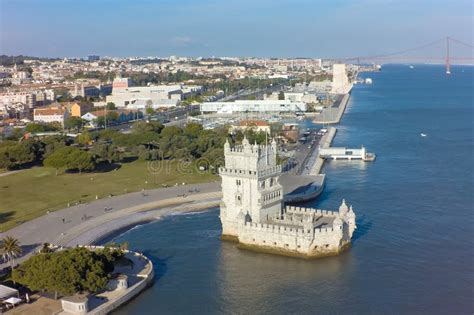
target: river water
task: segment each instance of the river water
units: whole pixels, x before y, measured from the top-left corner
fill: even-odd
[[[154,261],[157,275],[155,284],[127,305],[117,310],[116,314],[388,314],[472,314],[474,310],[474,242],[473,175],[474,67],[453,66],[452,76],[445,76],[442,66],[417,65],[413,70],[403,65],[386,65],[381,72],[362,74],[373,79],[373,85],[356,85],[333,145],[356,147],[363,144],[378,156],[374,163],[334,161],[326,164],[327,185],[321,197],[310,205],[326,209],[337,209],[343,197],[354,207],[358,226],[351,249],[340,256],[309,261],[250,252],[237,249],[234,244],[219,241],[220,226],[217,208],[202,213],[171,216],[159,221],[136,228],[118,237],[116,241],[128,241],[131,248],[144,252]]]

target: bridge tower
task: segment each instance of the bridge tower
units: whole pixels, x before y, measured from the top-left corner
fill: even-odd
[[[449,42],[450,38],[448,37],[446,37],[446,74],[449,75],[451,74],[450,67],[450,49]]]

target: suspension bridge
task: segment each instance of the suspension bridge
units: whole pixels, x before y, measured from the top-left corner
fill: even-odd
[[[447,36],[421,45],[398,51],[382,54],[341,58],[337,61],[359,63],[378,63],[398,61],[417,62],[444,63],[446,68],[446,74],[451,74],[451,65],[455,63],[472,64],[474,63],[474,59],[473,55],[474,47],[472,44],[466,43],[457,39]],[[467,55],[461,55],[460,52]]]

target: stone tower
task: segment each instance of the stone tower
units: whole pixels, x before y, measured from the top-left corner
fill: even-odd
[[[219,169],[219,173],[222,179],[222,190],[223,196],[220,208],[220,218],[223,230],[223,236],[238,237],[238,224],[244,217],[246,221],[261,223],[268,221],[269,218],[273,218],[282,215],[283,190],[279,182],[279,177],[281,173],[281,166],[277,165],[276,157],[277,155],[277,145],[274,139],[270,145],[264,145],[250,144],[248,140],[244,138],[241,145],[237,145],[232,148],[227,141],[224,147],[225,161],[225,166]]]

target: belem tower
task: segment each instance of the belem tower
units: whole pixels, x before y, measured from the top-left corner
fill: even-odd
[[[250,144],[248,140],[244,138],[241,145],[231,147],[228,141],[224,145],[225,165],[218,170],[222,180],[222,190],[223,196],[220,208],[220,218],[222,225],[222,239],[237,241],[241,247],[285,255],[304,257],[314,257],[338,254],[351,243],[351,238],[356,227],[355,214],[352,208],[347,206],[344,199],[338,211],[333,211],[289,206],[283,207],[283,190],[279,180],[281,173],[281,166],[277,164],[277,145],[274,139],[270,145]]]

